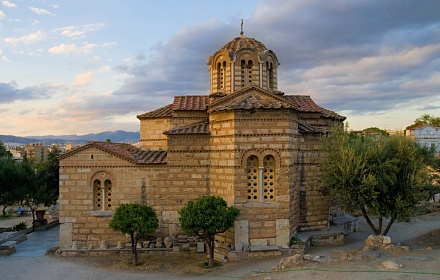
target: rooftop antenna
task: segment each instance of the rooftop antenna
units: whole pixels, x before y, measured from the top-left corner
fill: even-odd
[[[243,19],[241,19],[241,27],[240,36],[243,36],[244,32],[243,31]]]

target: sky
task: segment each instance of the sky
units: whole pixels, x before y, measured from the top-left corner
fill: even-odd
[[[278,70],[278,89],[288,94],[310,95],[318,105],[346,116],[349,128],[356,130],[373,127],[389,130],[403,129],[424,113],[440,117],[440,0],[334,0],[330,1],[312,0],[234,0],[212,1],[195,0],[181,1],[63,0],[0,0],[0,134],[22,136],[82,134],[119,130],[139,131],[139,121],[136,116],[171,103],[176,95],[209,95],[209,78],[207,59],[228,42],[239,35],[241,19],[244,20],[244,35],[261,41],[269,49],[275,52],[280,62]]]

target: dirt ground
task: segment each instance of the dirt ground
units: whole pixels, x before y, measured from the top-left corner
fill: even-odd
[[[116,270],[154,272],[162,272],[173,277],[209,279],[227,278],[240,279],[259,279],[263,280],[280,279],[355,279],[359,280],[368,279],[440,279],[440,212],[434,212],[417,217],[408,222],[396,222],[389,233],[394,245],[392,249],[379,249],[374,251],[362,252],[366,238],[372,233],[362,218],[359,219],[360,230],[346,237],[345,245],[333,246],[312,247],[305,253],[310,255],[311,260],[284,270],[280,270],[276,267],[284,256],[257,259],[226,263],[212,269],[207,268],[202,265],[206,260],[206,254],[174,254],[150,256],[139,255],[139,266],[133,266],[131,256],[84,257],[68,258],[73,262],[89,266]],[[400,266],[399,270],[386,269],[382,263],[390,260]],[[411,250],[405,250],[407,246]]]

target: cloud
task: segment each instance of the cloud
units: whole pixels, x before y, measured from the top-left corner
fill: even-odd
[[[9,8],[16,8],[17,6],[15,4],[8,1],[2,1],[2,5],[3,5]]]
[[[58,32],[62,35],[68,37],[83,37],[89,32],[96,31],[106,26],[102,23],[94,23],[96,24],[91,24],[79,26],[71,26],[55,29],[52,31],[57,32]]]
[[[8,83],[0,83],[0,104],[5,103],[10,103],[19,100],[27,100],[42,99],[46,99],[65,90],[65,86],[58,84],[43,84],[35,86],[26,87],[21,89],[17,86],[19,85],[15,82]]]
[[[48,52],[54,54],[67,54],[71,53],[84,54],[89,53],[98,45],[87,43],[86,43],[82,46],[78,46],[75,44],[65,44],[61,43],[63,44],[49,48]]]
[[[83,87],[89,85],[91,79],[92,80],[94,78],[94,74],[91,72],[87,72],[82,74],[81,74],[75,77],[74,82],[74,86],[77,87]]]
[[[4,57],[3,52],[0,48],[0,58],[2,61],[9,62],[9,60],[5,55]]]
[[[3,18],[7,17],[6,16],[6,15],[1,9],[0,12],[0,19]]]
[[[45,37],[42,31],[39,30],[39,31],[20,37],[17,38],[11,37],[6,38],[5,37],[4,42],[9,43],[14,45],[18,43],[24,43],[26,44],[35,43],[42,40]]]
[[[71,44],[67,44],[61,43],[60,45],[52,47],[48,49],[48,52],[54,54],[68,54],[72,53],[81,54],[86,54],[92,52],[94,48],[101,47],[110,47],[116,45],[116,43],[112,42],[106,42],[102,44],[98,45],[99,44],[92,44],[87,42],[80,46],[79,46],[73,43]]]
[[[33,13],[41,15],[56,15],[54,14],[49,11],[42,8],[39,8],[33,7],[32,6],[28,8],[33,12]]]

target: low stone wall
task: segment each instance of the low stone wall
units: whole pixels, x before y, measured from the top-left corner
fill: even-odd
[[[131,255],[132,253],[131,248],[118,249],[116,248],[109,248],[107,249],[94,249],[64,250],[60,250],[62,249],[57,250],[57,254],[58,254],[64,257],[81,256],[98,256],[121,255]],[[174,250],[170,248],[156,248],[152,249],[148,248],[138,248],[137,251],[139,255],[156,255],[160,254],[164,255],[168,254]]]

